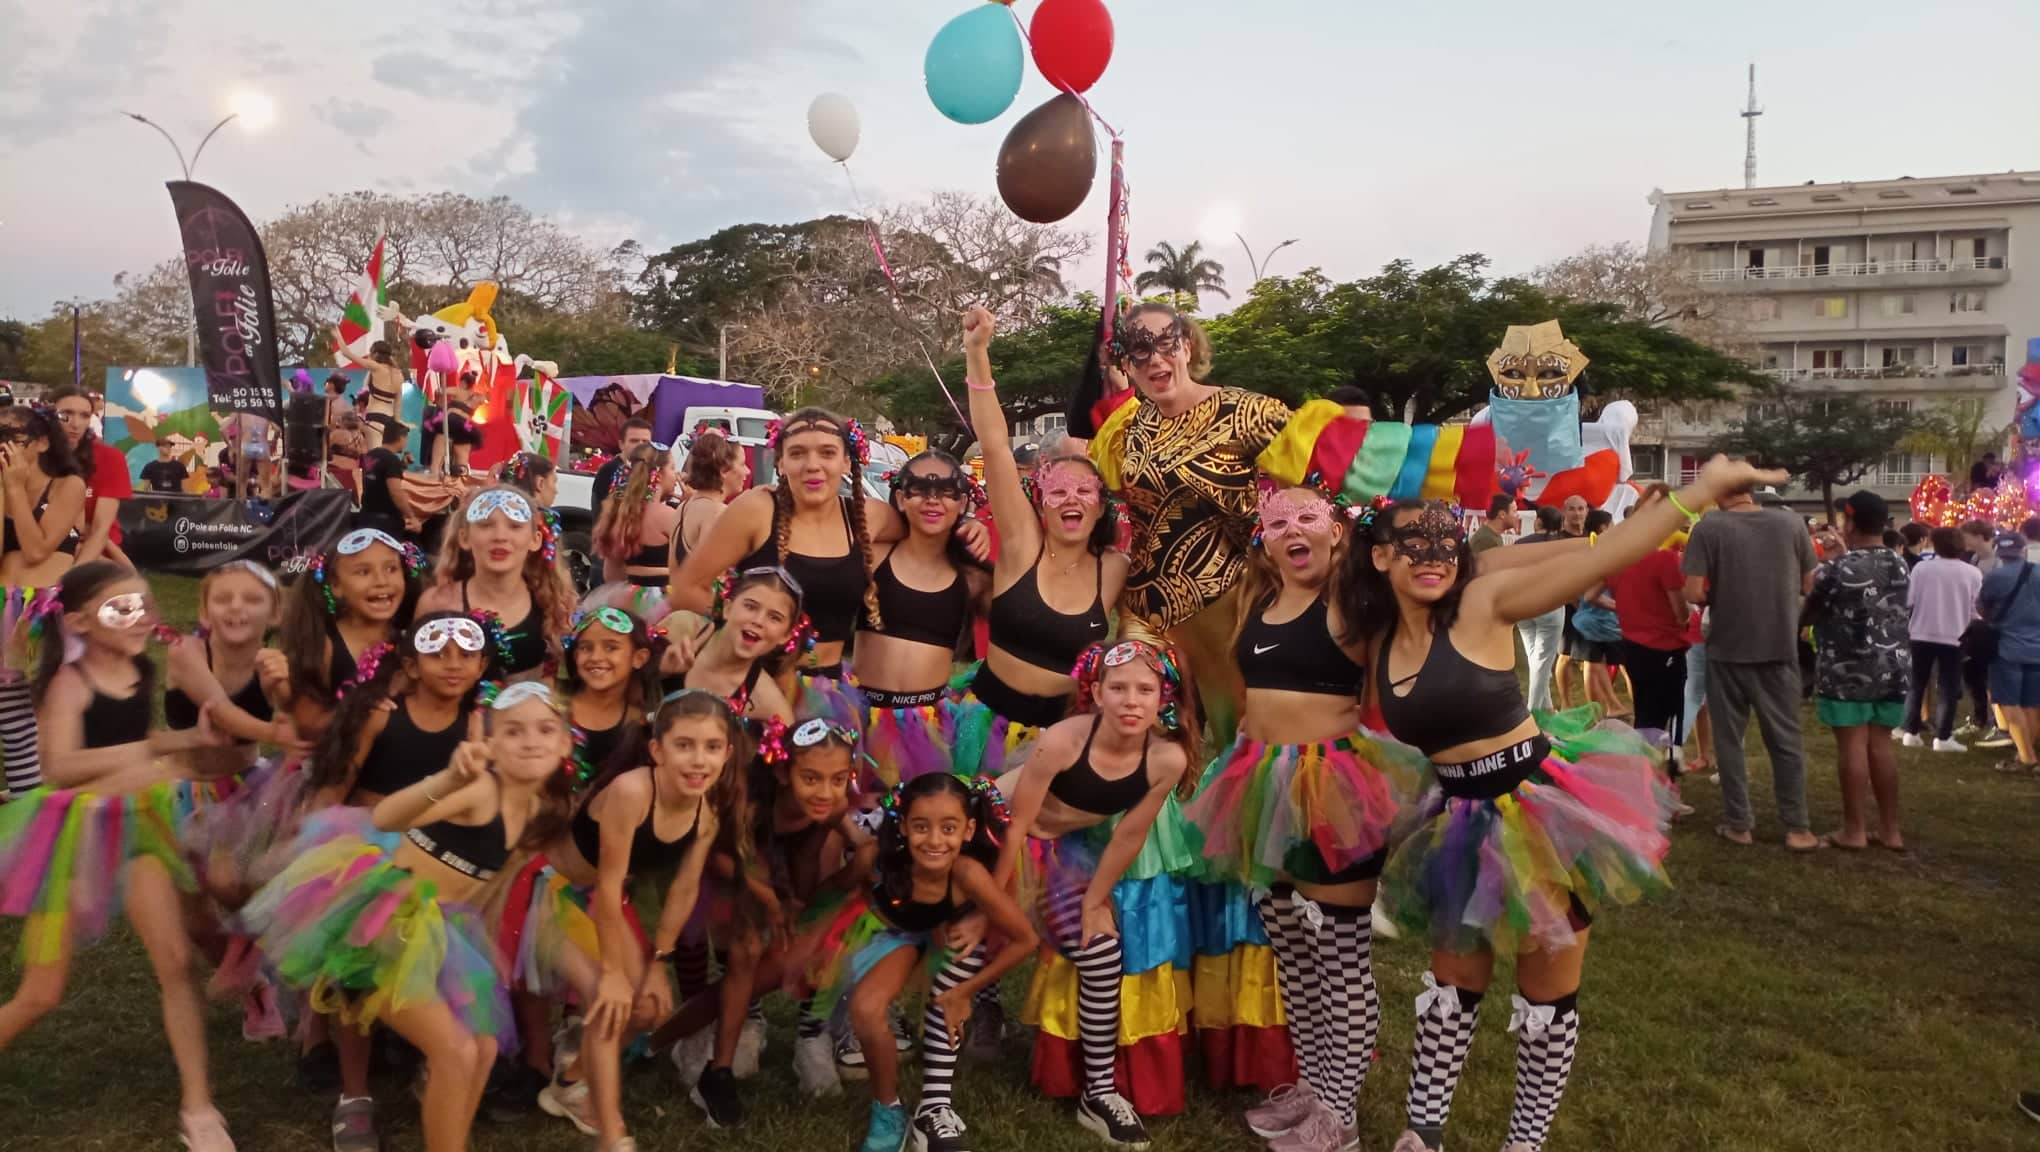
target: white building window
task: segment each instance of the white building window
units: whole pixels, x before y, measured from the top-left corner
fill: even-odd
[[[1756,298],[1747,302],[1747,319],[1753,322],[1762,322],[1776,320],[1779,314],[1779,302],[1773,298]]]
[[[1824,297],[1815,299],[1813,303],[1814,314],[1817,318],[1832,319],[1845,319],[1848,314],[1848,301],[1846,297]]]
[[[1957,367],[1985,365],[1989,360],[1983,345],[1959,344],[1950,348],[1950,364]]]
[[[1882,348],[1882,367],[1889,368],[1914,365],[1917,361],[1918,350],[1916,346],[1895,346]],[[1904,406],[1902,402],[1878,401],[1880,408],[1892,403],[1899,403]]]
[[[1903,295],[1888,295],[1881,299],[1882,314],[1886,317],[1897,317],[1914,315],[1916,311],[1916,296],[1909,294]]]
[[[1633,478],[1642,479],[1662,479],[1665,460],[1665,454],[1662,446],[1652,445],[1633,445],[1631,449]]]
[[[1960,291],[1950,294],[1950,313],[1974,313],[1986,311],[1987,294],[1981,291]]]

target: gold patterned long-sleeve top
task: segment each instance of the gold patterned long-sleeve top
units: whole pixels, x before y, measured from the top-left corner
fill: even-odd
[[[1153,404],[1128,405],[1132,413],[1117,413],[1091,444],[1091,455],[1127,506],[1132,526],[1130,569],[1122,606],[1164,629],[1180,624],[1216,601],[1242,578],[1256,513],[1256,459],[1284,427],[1292,411],[1276,399],[1234,388],[1223,388],[1180,416],[1164,417]]]

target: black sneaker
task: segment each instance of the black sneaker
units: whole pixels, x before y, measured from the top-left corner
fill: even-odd
[[[2017,1106],[2026,1116],[2036,1121],[2040,1121],[2040,1092],[2028,1092],[2019,1094],[2017,1101]]]
[[[500,1124],[513,1124],[529,1118],[539,1112],[538,1095],[548,1084],[547,1078],[519,1060],[499,1059],[491,1074],[483,1101],[484,1111],[491,1121]]]
[[[948,1105],[920,1110],[915,1116],[910,1127],[906,1148],[908,1152],[968,1152],[967,1127],[956,1112]]]
[[[1081,1125],[1099,1136],[1112,1146],[1142,1151],[1149,1147],[1150,1137],[1136,1111],[1124,1097],[1115,1092],[1099,1096],[1084,1095],[1078,1102],[1077,1117]]]
[[[297,1064],[297,1079],[300,1087],[309,1094],[320,1097],[338,1096],[340,1086],[340,1075],[337,1049],[332,1042],[324,1042],[300,1054]]]
[[[743,1110],[733,1070],[727,1067],[711,1067],[705,1070],[691,1093],[690,1100],[702,1110],[710,1127],[726,1129],[740,1126],[743,1120]]]
[[[964,1055],[975,1060],[996,1060],[1001,1056],[1006,1027],[1006,1020],[1002,1005],[996,999],[975,1005],[969,1026]]]

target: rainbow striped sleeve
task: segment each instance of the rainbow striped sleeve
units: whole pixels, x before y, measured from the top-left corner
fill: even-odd
[[[1467,507],[1485,507],[1498,488],[1494,432],[1489,425],[1409,425],[1358,420],[1346,416],[1340,405],[1324,400],[1312,400],[1298,409],[1282,432],[1257,459],[1262,470],[1282,484],[1299,484],[1312,471],[1326,478],[1338,477],[1341,492],[1356,503],[1366,503],[1378,496],[1453,500]]]

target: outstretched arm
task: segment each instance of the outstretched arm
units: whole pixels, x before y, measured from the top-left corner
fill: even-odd
[[[1008,576],[1023,569],[1039,551],[1039,529],[1035,511],[1027,498],[1012,450],[1007,422],[998,398],[989,356],[989,345],[994,333],[994,321],[988,310],[974,306],[964,317],[964,340],[971,423],[983,453],[984,472],[993,518],[1001,537],[999,568]]]

